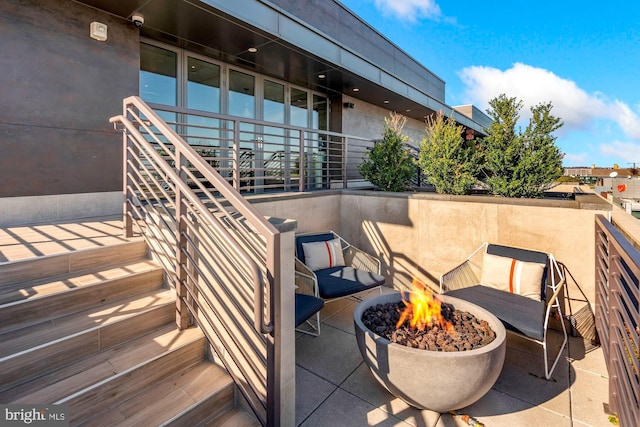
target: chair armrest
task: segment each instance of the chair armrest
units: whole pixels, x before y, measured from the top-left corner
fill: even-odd
[[[564,277],[558,284],[553,294],[548,298],[547,302],[547,306],[550,307],[554,305],[554,303],[558,297],[566,281]]]
[[[479,284],[479,280],[471,267],[471,262],[468,260],[440,276],[440,294],[451,290],[465,288]]]
[[[381,263],[379,259],[351,245],[344,249],[344,259],[347,266],[374,273],[381,274]]]
[[[296,287],[297,285],[296,293],[301,293],[311,295],[318,297],[319,295],[317,279],[315,273],[311,270],[303,263],[299,259],[295,258],[295,275],[294,280]]]

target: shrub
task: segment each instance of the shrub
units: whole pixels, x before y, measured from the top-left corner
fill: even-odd
[[[474,144],[463,137],[463,126],[457,125],[453,117],[445,118],[441,110],[436,115],[428,118],[426,124],[426,134],[421,143],[418,163],[430,182],[434,185],[437,192],[441,194],[468,194],[477,181],[479,155]]]
[[[406,117],[392,112],[389,118],[385,118],[385,125],[382,137],[365,155],[363,161],[358,167],[362,177],[384,191],[390,191],[399,192],[407,190],[412,179],[418,171],[414,159],[404,145],[408,138],[401,133],[406,121]]]

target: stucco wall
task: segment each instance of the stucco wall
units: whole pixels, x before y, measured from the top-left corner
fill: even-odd
[[[303,197],[292,195],[275,196],[252,199],[257,209],[265,215],[296,219],[299,231],[334,229],[354,245],[382,258],[384,272],[398,288],[409,285],[414,275],[436,288],[440,275],[460,263],[485,241],[554,253],[558,261],[565,264],[589,299],[594,303],[594,216],[598,213],[608,215],[610,205],[589,199],[583,202],[577,201],[506,199],[475,196],[445,196],[433,194],[404,194],[346,190],[339,195],[308,194]],[[579,297],[578,289],[570,285],[571,296]]]
[[[258,210],[263,216],[289,219],[295,219],[297,223],[297,232],[324,230],[340,230],[341,195],[339,191],[324,191],[320,193],[308,193],[304,194],[288,193],[278,195],[248,196],[247,198]]]
[[[357,135],[361,137],[376,140],[381,138],[385,122],[385,118],[389,118],[390,111],[388,110],[345,95],[343,99],[345,103],[353,103],[355,108],[349,109],[344,109],[342,119],[343,125],[342,132],[349,135]],[[425,123],[414,119],[408,118],[402,133],[408,136],[411,143],[418,146],[425,134]]]
[[[71,1],[53,0],[4,0],[0,5],[0,144],[0,197],[28,196],[115,191],[121,188],[121,133],[114,131],[107,119],[121,112],[122,98],[138,94],[139,42],[138,30],[131,23]],[[98,21],[108,25],[108,40],[102,43],[88,37],[91,21]]]

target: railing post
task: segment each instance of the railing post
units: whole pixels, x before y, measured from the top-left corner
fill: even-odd
[[[129,171],[129,164],[138,164],[133,162],[133,156],[134,144],[129,143],[129,136],[126,128],[122,133],[123,161],[123,229],[125,237],[129,238],[133,237],[133,227],[132,208],[131,204],[133,199],[129,194],[129,189],[132,188],[133,184]],[[126,101],[123,101],[123,115],[127,117],[127,105]]]
[[[233,138],[232,142],[233,152],[233,186],[235,190],[240,191],[241,182],[240,177],[240,163],[241,159],[240,154],[240,140],[239,123],[236,119],[232,121],[233,127]]]
[[[267,399],[267,426],[295,426],[295,326],[294,322],[295,294],[294,276],[295,272],[294,255],[294,235],[297,222],[292,220],[282,220],[272,217],[270,221],[281,233],[268,237],[267,245],[267,268],[272,291],[270,296],[272,311],[268,314],[273,320],[274,329],[272,336],[266,337],[269,343],[267,353],[267,382],[268,386]]]
[[[123,144],[123,229],[125,237],[129,238],[133,237],[133,226],[132,209],[131,204],[133,199],[129,194],[129,190],[133,185],[128,169],[130,164],[133,164],[132,159],[133,155],[130,151],[132,148],[132,144],[129,144],[129,138],[126,130],[122,132]]]
[[[187,278],[186,271],[188,259],[186,255],[187,247],[187,240],[186,235],[187,231],[187,227],[185,218],[187,211],[185,204],[186,200],[183,195],[178,185],[176,188],[175,192],[176,220],[176,234],[177,238],[176,253],[176,281],[175,285],[176,295],[176,323],[179,329],[186,329],[189,325],[189,313],[187,303],[188,294],[186,282]],[[186,162],[179,149],[176,146],[176,168],[182,180],[186,180],[186,176],[183,171]]]
[[[302,130],[298,130],[299,134],[299,191],[301,192],[305,191],[305,180],[306,174],[305,172],[306,158],[304,150],[304,138]]]
[[[343,183],[343,187],[344,189],[348,188],[347,167],[347,139],[346,137],[342,137],[343,141],[342,146],[342,167]]]

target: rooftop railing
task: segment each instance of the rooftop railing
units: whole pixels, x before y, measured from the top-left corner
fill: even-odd
[[[357,167],[366,148],[372,146],[373,142],[367,139],[329,131],[300,127],[157,104],[148,105],[186,142],[237,191],[245,194],[284,191],[304,191],[333,188],[347,188],[349,182],[361,180]],[[169,153],[162,151],[158,145],[151,140],[169,162]],[[193,179],[203,181],[201,174],[195,173]]]
[[[597,215],[595,236],[596,252],[596,325],[601,341],[609,375],[609,404],[612,411],[617,414],[621,426],[636,426],[640,420],[640,369],[639,356],[640,316],[639,312],[640,294],[639,288],[640,278],[640,253],[603,215]]]
[[[279,300],[272,297],[281,290],[282,278],[279,263],[281,248],[280,232],[251,206],[236,190],[250,183],[238,173],[243,160],[240,149],[230,143],[224,152],[228,158],[203,157],[176,132],[178,125],[165,123],[156,112],[137,97],[124,99],[123,114],[110,120],[123,129],[124,163],[124,219],[126,235],[130,237],[134,229],[143,234],[174,285],[177,296],[177,324],[184,329],[194,320],[200,327],[260,421],[264,425],[279,425],[281,408],[290,405],[279,392],[281,377],[277,362],[280,358],[281,346],[279,324],[274,317],[280,310]],[[226,177],[212,168],[211,161],[233,163],[221,171]],[[289,333],[293,336],[293,324]],[[234,130],[239,131],[237,123]]]

